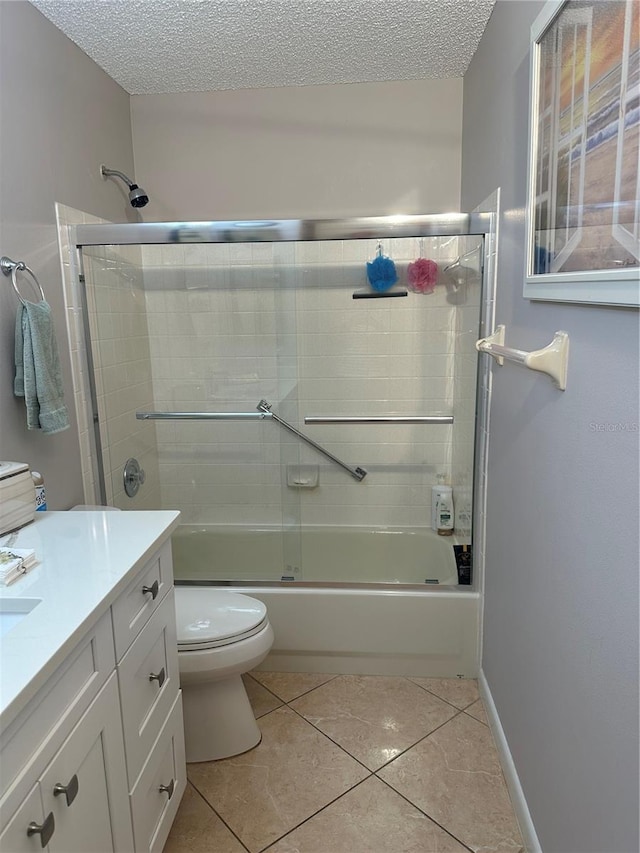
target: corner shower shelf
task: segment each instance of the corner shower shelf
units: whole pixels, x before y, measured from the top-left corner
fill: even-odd
[[[552,342],[544,348],[529,352],[504,346],[505,332],[505,325],[499,325],[493,334],[476,342],[476,348],[478,352],[486,353],[494,358],[499,366],[503,366],[505,359],[523,365],[532,370],[544,373],[550,377],[554,386],[563,392],[566,388],[569,345],[569,334],[564,331],[557,331]]]

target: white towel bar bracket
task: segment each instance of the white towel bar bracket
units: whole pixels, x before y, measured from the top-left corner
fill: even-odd
[[[493,334],[476,342],[476,349],[480,352],[486,353],[492,356],[501,367],[504,363],[505,359],[525,366],[532,370],[544,373],[550,377],[554,386],[563,392],[566,388],[569,345],[569,334],[564,331],[557,331],[551,343],[547,346],[541,349],[529,352],[515,349],[504,346],[505,334],[505,325],[498,325]]]

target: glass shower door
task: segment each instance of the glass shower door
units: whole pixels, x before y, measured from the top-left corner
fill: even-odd
[[[456,584],[453,544],[468,551],[471,545],[477,354],[482,286],[482,239],[474,236],[388,238],[382,247],[398,267],[394,298],[378,298],[367,281],[366,263],[377,254],[377,239],[211,244],[181,243],[83,248],[96,406],[106,502],[123,509],[180,509],[182,522],[174,540],[175,569],[178,579],[235,584],[261,582]],[[456,535],[442,538],[432,530],[432,487],[442,480],[453,485]],[[133,456],[145,471],[145,482],[133,497],[124,490],[123,467]],[[409,267],[420,257],[434,273],[435,280],[411,287]],[[259,416],[270,412],[293,427],[293,433],[274,418]],[[161,419],[138,419],[141,412],[161,414]],[[327,450],[328,454],[304,442],[304,435]]]
[[[285,576],[300,577],[298,501],[283,485],[287,467],[297,462],[297,447],[268,419],[261,420],[258,405],[263,398],[284,413],[295,403],[296,381],[294,288],[287,285],[287,244],[195,245],[112,246],[83,249],[97,416],[106,502],[122,509],[180,509],[182,523],[174,539],[176,575],[185,579],[224,581],[279,581]],[[245,414],[242,420],[137,419],[139,412]],[[134,456],[145,471],[144,484],[132,498],[124,490],[123,467]]]

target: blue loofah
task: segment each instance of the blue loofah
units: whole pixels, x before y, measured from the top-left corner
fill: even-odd
[[[373,289],[378,292],[383,292],[391,288],[398,280],[395,264],[390,258],[381,254],[381,249],[379,248],[377,257],[372,261],[367,263],[367,277]]]

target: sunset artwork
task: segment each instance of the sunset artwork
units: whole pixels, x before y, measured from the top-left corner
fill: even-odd
[[[530,274],[537,275],[582,271],[638,269],[640,261],[640,4],[639,0],[567,0],[538,43],[537,91],[535,95],[533,174],[533,240]]]

